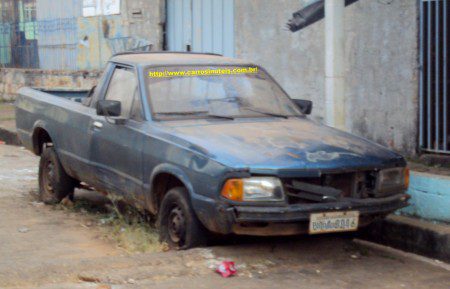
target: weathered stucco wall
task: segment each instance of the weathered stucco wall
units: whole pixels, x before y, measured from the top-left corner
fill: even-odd
[[[161,50],[163,43],[163,28],[162,24],[164,20],[164,0],[121,0],[121,13],[117,15],[86,17],[79,16],[77,21],[79,42],[77,64],[79,69],[92,69],[101,68],[106,62],[112,54],[126,50],[131,50],[139,47],[151,45],[153,50]]]
[[[351,131],[383,144],[405,152],[414,152],[417,146],[418,122],[418,74],[418,10],[417,1],[405,0],[383,1],[362,0],[347,8],[346,19],[346,68],[347,106],[348,126]]]
[[[262,64],[293,98],[309,99],[314,101],[313,113],[315,118],[320,120],[324,109],[324,57],[323,53],[324,37],[323,31],[324,27],[323,20],[297,33],[290,32],[287,28],[286,23],[293,13],[301,8],[301,1],[295,0],[281,0],[276,2],[269,0],[243,0],[235,2],[235,56],[254,61],[258,64]]]
[[[40,35],[43,46],[38,49],[49,50],[44,44],[52,44],[49,52],[41,54],[41,69],[37,70],[29,69],[13,69],[5,68],[0,70],[0,100],[13,100],[17,90],[23,86],[43,87],[55,89],[64,88],[77,88],[88,89],[96,82],[96,78],[99,74],[97,70],[101,70],[111,55],[116,52],[130,49],[137,45],[141,46],[151,44],[153,50],[162,50],[163,43],[164,0],[121,0],[121,13],[117,15],[85,17],[82,16],[82,0],[63,0],[56,3],[49,0],[39,0],[37,7],[37,19],[43,21],[49,19],[55,20],[59,18],[76,20],[74,27],[69,25],[57,35]],[[55,43],[57,47],[65,47],[68,41],[75,41],[77,44],[73,51],[60,50],[54,49]],[[75,71],[64,70],[69,68]]]
[[[153,45],[153,50],[162,50],[163,46],[165,13],[165,0],[127,0],[126,6],[128,22],[130,31],[130,35],[141,39],[145,39]]]
[[[414,154],[417,144],[418,84],[417,38],[418,20],[417,2],[410,0],[395,0],[385,1],[362,0],[345,8],[346,98],[346,124],[349,131],[408,154]],[[290,32],[286,27],[287,20],[292,17],[292,13],[300,9],[306,1],[292,0],[241,0],[235,2],[235,56],[252,60],[263,65],[280,83],[292,97],[314,100],[313,118],[322,122],[325,115],[324,82],[324,20],[320,21],[295,33]]]
[[[5,100],[13,100],[15,97],[18,89],[25,86],[41,88],[62,89],[89,89],[97,83],[97,80],[100,75],[100,71],[79,71],[75,72],[69,71],[46,71],[34,69],[0,69],[0,101]]]

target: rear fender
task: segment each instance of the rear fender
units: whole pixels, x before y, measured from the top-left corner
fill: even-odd
[[[39,120],[34,123],[32,131],[31,140],[32,138],[33,151],[36,155],[40,155],[41,149],[39,145],[38,136],[39,131],[42,130],[46,131],[52,141],[54,147],[56,148],[55,138],[49,129],[47,124],[45,121]]]

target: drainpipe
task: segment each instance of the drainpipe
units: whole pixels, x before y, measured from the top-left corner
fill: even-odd
[[[345,130],[345,114],[344,77],[344,14],[345,0],[325,0],[325,94],[326,116],[326,121],[327,125],[343,130]]]

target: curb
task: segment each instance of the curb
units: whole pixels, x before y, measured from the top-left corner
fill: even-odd
[[[18,137],[17,133],[11,131],[0,127],[0,141],[2,141],[9,145],[17,145],[17,146],[21,145],[21,142]]]
[[[436,224],[408,217],[391,215],[385,219],[376,222],[361,231],[361,238],[373,242],[385,245],[405,251],[415,253],[450,263],[450,226],[443,224]]]

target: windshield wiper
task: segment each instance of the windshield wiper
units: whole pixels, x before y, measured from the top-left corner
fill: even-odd
[[[206,116],[210,117],[217,118],[225,119],[234,120],[234,117],[225,115],[224,115],[209,114]]]
[[[234,120],[234,117],[230,116],[223,115],[211,114],[207,111],[187,111],[183,112],[159,112],[155,114],[166,115],[182,115],[180,116],[187,115],[197,115],[209,117],[214,118],[218,118],[225,119]]]
[[[155,114],[164,115],[191,115],[206,114],[209,112],[207,111],[187,111],[183,112],[158,112]]]
[[[279,117],[287,119],[288,117],[288,115],[277,114],[275,113],[263,111],[260,110],[247,107],[241,107],[241,108],[255,112],[262,114],[268,115],[270,116]]]

